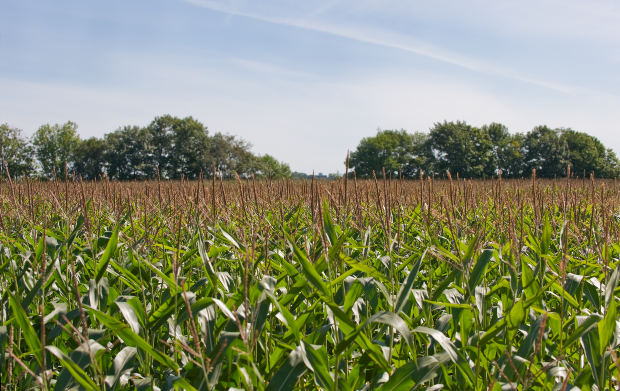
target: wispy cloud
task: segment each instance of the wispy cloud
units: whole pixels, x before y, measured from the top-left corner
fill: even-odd
[[[268,16],[244,10],[238,2],[224,2],[213,0],[184,0],[191,4],[230,15],[239,16],[274,24],[308,30],[366,43],[399,50],[418,55],[465,69],[471,71],[510,79],[567,94],[573,94],[580,91],[577,87],[534,78],[510,69],[457,54],[410,36],[386,30],[366,26],[362,27],[318,21],[306,16],[302,18]]]
[[[233,65],[238,66],[246,70],[262,74],[272,75],[281,78],[283,77],[293,79],[316,79],[317,76],[310,73],[296,70],[261,61],[252,60],[245,58],[233,57],[226,60]]]

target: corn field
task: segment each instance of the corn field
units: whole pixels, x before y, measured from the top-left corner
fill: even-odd
[[[315,390],[620,390],[620,286],[620,185],[614,180],[577,179],[469,180],[457,179],[377,180],[295,181],[221,180],[215,177],[198,180],[131,182],[61,180],[48,182],[7,180],[0,183],[0,284],[1,288],[0,375],[2,390]]]

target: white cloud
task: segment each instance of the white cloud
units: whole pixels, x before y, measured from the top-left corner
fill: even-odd
[[[510,69],[451,52],[413,37],[383,29],[366,26],[361,27],[342,23],[330,23],[295,17],[275,17],[246,11],[237,3],[225,2],[225,3],[212,0],[185,0],[189,3],[219,12],[259,20],[264,22],[287,26],[329,34],[361,42],[409,52],[476,72],[503,77],[546,88],[565,93],[573,93],[577,91],[577,87],[538,79],[522,74]]]
[[[408,0],[310,0],[292,3],[287,0],[274,0],[257,2],[248,0],[184,0],[222,12],[230,12],[240,15],[246,13],[284,19],[310,20],[319,15],[329,12],[345,21],[345,16],[369,15],[371,21],[396,19],[406,17],[413,23],[420,21],[450,22],[449,24],[487,30],[495,33],[523,36],[589,37],[618,43],[620,39],[620,3],[616,0],[478,0],[463,1],[459,0],[412,1]]]
[[[228,62],[232,64],[243,68],[249,71],[255,72],[259,74],[276,76],[280,78],[291,79],[311,79],[309,78],[317,79],[316,75],[306,72],[295,70],[272,64],[260,61],[244,58],[235,57],[228,59]]]
[[[620,133],[613,128],[617,122],[618,96],[538,79],[472,56],[465,56],[416,38],[374,25],[361,25],[359,21],[340,23],[334,19],[333,11],[351,7],[350,12],[371,13],[386,8],[385,3],[369,0],[353,3],[349,0],[329,2],[295,2],[295,10],[276,13],[279,3],[272,4],[272,12],[258,10],[244,1],[185,0],[229,15],[247,17],[273,24],[295,27],[416,54],[474,72],[450,72],[409,70],[399,66],[378,72],[351,72],[346,78],[330,76],[329,71],[318,75],[247,57],[242,52],[229,59],[221,53],[194,58],[162,58],[157,55],[114,53],[106,69],[112,76],[108,85],[91,81],[84,84],[0,79],[0,90],[9,92],[0,95],[0,119],[31,133],[44,122],[77,121],[82,137],[97,136],[127,124],[146,125],[157,115],[168,113],[179,116],[192,115],[214,131],[223,131],[240,136],[252,143],[256,153],[268,153],[291,164],[294,170],[331,172],[344,169],[343,162],[347,149],[354,149],[362,137],[374,135],[377,128],[404,128],[410,131],[427,131],[435,122],[444,120],[464,120],[478,126],[495,120],[505,123],[512,131],[527,131],[539,124],[576,128],[594,134],[606,145],[620,152]],[[480,0],[477,7],[462,6],[462,13],[452,17],[490,19],[486,22],[497,26],[507,19],[502,12],[524,15],[527,7],[515,2],[489,2]],[[387,5],[395,13],[415,13],[409,2],[393,1]],[[531,19],[520,22],[534,27],[545,18],[530,9]],[[519,27],[504,26],[504,30],[518,33]],[[474,17],[484,4],[489,9]],[[548,1],[544,6],[547,13],[552,7]],[[419,12],[431,14],[431,7]],[[596,20],[599,16],[588,16],[587,20]]]
[[[163,63],[155,74],[146,74],[146,78],[167,75],[167,81],[142,88],[97,87],[72,86],[62,83],[40,83],[0,79],[0,89],[12,93],[0,95],[0,118],[31,133],[44,122],[76,121],[82,137],[97,136],[127,124],[146,125],[157,115],[168,113],[179,116],[192,115],[214,131],[222,131],[237,135],[251,142],[255,153],[268,153],[291,164],[294,170],[324,172],[344,171],[343,162],[347,149],[354,150],[362,137],[374,135],[377,128],[404,128],[410,131],[427,131],[435,122],[444,120],[464,120],[475,125],[496,121],[504,122],[512,131],[527,131],[539,124],[568,127],[586,131],[598,137],[609,147],[620,150],[620,136],[607,126],[616,122],[615,108],[620,106],[620,100],[610,96],[581,99],[568,98],[551,106],[545,106],[543,101],[524,101],[483,89],[475,84],[431,73],[413,73],[338,82],[329,82],[313,80],[256,79],[207,68],[198,69],[168,68]]]

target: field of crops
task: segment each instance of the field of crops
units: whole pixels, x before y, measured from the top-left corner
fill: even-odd
[[[148,182],[0,181],[0,285],[1,289],[0,378],[3,390],[47,389],[124,390],[288,390],[292,389],[357,390],[527,390],[612,390],[620,388],[620,286],[620,184],[612,180],[470,180],[278,181],[203,181]]]

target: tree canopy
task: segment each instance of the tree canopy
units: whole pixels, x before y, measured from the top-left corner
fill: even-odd
[[[52,125],[46,124],[40,127],[36,132],[33,139],[33,143],[36,156],[41,166],[43,174],[48,177],[63,176],[67,165],[69,169],[73,169],[74,155],[79,141],[79,137],[77,133],[77,124],[70,121],[62,125],[56,124]]]
[[[209,134],[207,127],[192,117],[180,118],[169,115],[156,117],[148,126],[123,126],[99,138],[80,139],[76,124],[70,121],[64,124],[45,124],[36,131],[31,141],[24,138],[19,129],[9,127],[6,123],[0,126],[0,166],[6,165],[13,176],[28,176],[35,173],[48,178],[64,178],[65,166],[69,175],[75,175],[84,179],[96,179],[107,175],[110,179],[127,180],[154,179],[158,177],[165,179],[196,179],[202,174],[207,177],[213,174],[213,168],[225,178],[233,178],[235,173],[243,177],[251,176],[275,178],[291,177],[290,167],[269,155],[259,156],[251,152],[249,143],[235,136],[219,133]]]
[[[403,130],[379,130],[376,136],[363,138],[356,149],[351,154],[350,165],[358,177],[372,177],[373,170],[378,176],[385,167],[386,174],[399,174],[409,178],[418,177],[420,169],[428,174],[444,175],[447,171],[460,177],[479,178],[498,175],[501,170],[503,177],[516,177],[529,176],[534,168],[539,177],[565,176],[569,165],[574,175],[587,176],[593,171],[597,177],[614,178],[620,176],[620,163],[612,150],[606,149],[598,139],[585,133],[569,129],[552,129],[546,126],[538,126],[526,133],[511,134],[505,124],[493,123],[477,128],[463,121],[449,122],[437,122],[428,133],[408,133]]]
[[[375,137],[370,137],[362,139],[356,151],[352,152],[350,156],[350,166],[355,167],[358,175],[362,177],[370,177],[374,170],[378,175],[384,168],[387,175],[397,176],[406,171],[410,170],[417,158],[419,153],[416,149],[416,139],[415,135],[409,134],[403,130],[398,131],[392,130],[386,130],[384,131],[379,131]]]
[[[255,155],[247,141],[232,135],[217,132],[210,135],[208,128],[193,117],[181,118],[169,115],[163,115],[154,118],[147,126],[122,126],[100,138],[80,139],[77,124],[70,121],[63,124],[45,124],[38,128],[31,139],[24,137],[21,130],[0,123],[0,177],[5,175],[4,165],[14,177],[39,175],[48,178],[64,178],[65,173],[88,180],[107,177],[111,179],[126,180],[197,178],[202,174],[207,178],[212,175],[214,169],[225,178],[257,176],[271,179],[284,178],[306,178],[307,174],[292,172],[289,166],[270,155]],[[379,177],[385,169],[386,175],[393,177],[417,178],[421,173],[443,175],[448,171],[455,176],[474,178],[492,177],[500,173],[507,178],[527,177],[535,168],[537,177],[565,176],[570,165],[572,175],[620,178],[620,163],[614,152],[606,147],[595,137],[569,128],[553,129],[547,126],[537,126],[526,133],[511,133],[505,125],[496,122],[476,127],[463,121],[438,122],[427,132],[410,133],[404,130],[379,130],[375,136],[363,138],[357,147],[350,155],[349,166],[359,178],[372,178],[373,172]],[[332,177],[318,173],[317,177]]]
[[[10,127],[6,124],[0,124],[0,172],[4,175],[4,166],[15,176],[28,176],[34,172],[33,150],[31,145],[22,137],[20,129]]]

